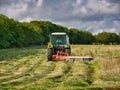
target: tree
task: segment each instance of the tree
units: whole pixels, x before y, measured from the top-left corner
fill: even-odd
[[[98,33],[98,35],[96,35],[96,37],[97,43],[106,44],[116,44],[118,41],[118,35],[116,33],[106,32],[101,32],[103,33]]]
[[[95,37],[91,34],[93,33],[87,32],[89,31],[78,30],[74,28],[69,29],[69,33],[68,31],[70,38],[70,42],[73,44],[93,44],[91,43],[95,42]]]
[[[118,35],[118,44],[120,44],[120,32]]]

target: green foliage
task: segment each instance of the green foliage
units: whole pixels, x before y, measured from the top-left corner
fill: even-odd
[[[10,19],[6,16],[0,14],[0,48],[6,48],[21,47],[35,45],[47,44],[49,40],[49,39],[48,35],[52,33],[53,32],[65,32],[69,35],[70,39],[70,43],[73,44],[90,44],[94,43],[111,44],[120,44],[120,33],[118,36],[116,33],[112,33],[106,32],[100,33],[97,35],[96,36],[92,35],[93,34],[87,31],[81,30],[80,30],[73,28],[69,29],[65,27],[58,25],[52,23],[48,21],[31,21],[30,23],[26,22],[23,22],[21,23],[15,20],[11,19]]]
[[[68,33],[70,37],[70,42],[73,44],[91,44],[95,41],[95,37],[92,35],[93,34],[87,31],[79,30],[72,28],[68,30],[70,31]]]
[[[118,42],[120,45],[120,34],[119,32],[118,38]]]
[[[98,43],[107,44],[117,44],[119,42],[118,37],[119,36],[115,33],[107,32],[101,32],[103,33],[98,33],[98,35],[96,35],[96,39]]]

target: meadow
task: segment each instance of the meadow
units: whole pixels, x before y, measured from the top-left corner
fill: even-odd
[[[53,61],[47,61],[47,54],[46,52],[47,46],[35,46],[23,48],[2,49],[0,51],[0,90],[51,90],[120,90],[120,46],[118,45],[71,45],[72,49],[72,55],[77,56],[91,56],[95,59],[89,62],[83,62],[82,60],[70,61],[69,62],[63,61],[57,61],[59,62]]]

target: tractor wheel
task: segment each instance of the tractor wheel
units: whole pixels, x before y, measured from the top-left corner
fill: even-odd
[[[47,53],[47,57],[48,61],[52,61],[52,57],[53,51],[52,49],[48,48]]]
[[[70,57],[71,53],[71,49],[69,48],[70,49],[65,49],[65,51]]]

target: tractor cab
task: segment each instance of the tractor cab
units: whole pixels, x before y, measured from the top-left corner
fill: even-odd
[[[50,36],[50,41],[54,46],[57,45],[69,45],[69,38],[67,34],[65,33],[52,33]]]

